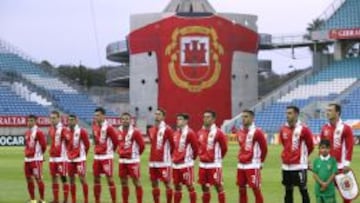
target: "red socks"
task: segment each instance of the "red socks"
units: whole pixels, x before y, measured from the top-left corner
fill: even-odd
[[[247,191],[246,187],[240,187],[239,196],[239,202],[242,203],[246,203],[248,202]]]
[[[100,203],[101,188],[101,184],[99,183],[95,183],[94,185],[94,189],[95,203]]]
[[[114,183],[115,182],[111,182],[109,185],[109,190],[111,195],[112,203],[116,203],[116,187]]]
[[[43,181],[41,180],[37,182],[38,186],[39,193],[41,201],[42,200],[44,200],[45,186]]]
[[[88,185],[89,184],[85,183],[82,185],[84,197],[84,203],[88,203]]]
[[[55,202],[58,202],[59,200],[59,184],[53,183],[52,185],[53,197]]]
[[[262,194],[260,189],[258,188],[254,188],[253,191],[255,197],[256,203],[263,203],[264,202]]]
[[[173,194],[173,190],[171,189],[167,189],[166,191],[166,195],[167,203],[172,203]]]
[[[76,203],[76,184],[70,184],[70,190],[72,203]]]
[[[197,199],[196,195],[197,197],[195,190],[194,189],[191,191],[189,191],[190,201],[190,203],[196,203],[196,197]]]
[[[64,202],[67,202],[68,198],[69,190],[69,184],[65,183],[63,185]]]
[[[211,196],[210,192],[204,192],[202,198],[203,203],[210,203],[210,200]]]
[[[123,203],[128,203],[129,191],[129,187],[127,186],[122,186],[122,199]]]
[[[226,201],[225,196],[225,192],[223,191],[219,193],[218,194],[218,202],[221,203],[225,203]]]
[[[154,203],[160,203],[160,189],[158,188],[153,188],[152,192]]]
[[[180,203],[181,201],[182,196],[182,192],[180,191],[175,191],[174,196],[174,203]]]
[[[140,187],[136,187],[136,191],[137,203],[142,203],[143,191],[143,189],[141,185]]]
[[[31,199],[32,200],[36,199],[35,198],[35,191],[34,193],[35,187],[34,189],[35,186],[33,181],[29,181],[27,184],[28,191]]]

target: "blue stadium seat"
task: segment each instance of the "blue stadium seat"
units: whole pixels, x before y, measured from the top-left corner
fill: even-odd
[[[36,86],[46,91],[52,98],[54,100],[53,105],[65,112],[69,114],[74,114],[85,121],[91,124],[94,110],[97,106],[88,96],[78,91],[54,77],[45,72],[37,65],[14,54],[10,53],[0,53],[0,71],[5,72],[15,72]],[[15,115],[24,114],[26,115],[30,112],[38,111],[37,115],[48,115],[48,109],[45,108],[41,109],[42,106],[34,106],[33,104],[29,106],[28,102],[24,101],[17,101],[18,96],[11,92],[0,92],[0,97],[11,96],[6,99],[9,101],[8,105],[1,105],[0,110],[0,114]],[[107,116],[118,116],[115,112],[107,111]],[[21,108],[17,107],[21,106]]]

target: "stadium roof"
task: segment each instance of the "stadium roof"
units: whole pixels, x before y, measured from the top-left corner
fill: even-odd
[[[164,12],[187,13],[213,13],[217,12],[215,10],[207,0],[171,0],[164,10]]]

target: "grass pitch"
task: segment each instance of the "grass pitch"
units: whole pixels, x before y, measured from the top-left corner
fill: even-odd
[[[0,147],[0,203],[21,203],[25,202],[29,199],[23,171],[23,147]],[[281,178],[280,157],[281,147],[271,145],[269,148],[269,153],[262,171],[262,190],[265,198],[265,202],[278,203],[283,202],[283,198],[284,192],[281,183]],[[229,150],[223,164],[224,181],[227,201],[229,203],[234,203],[238,202],[238,189],[236,185],[236,173],[238,144],[232,143],[229,146]],[[148,163],[149,146],[148,144],[146,150],[142,158],[142,166],[141,171],[144,190],[144,203],[152,203],[151,189],[151,185],[149,180],[147,163]],[[46,202],[52,200],[51,184],[48,167],[48,161],[46,161],[43,166],[45,185]],[[92,175],[92,151],[90,154],[87,163],[87,178],[89,185],[89,194],[90,202],[94,202],[92,184],[93,180]],[[357,176],[360,177],[360,148],[355,145],[352,167]],[[117,189],[118,202],[121,202],[121,193],[120,182],[118,176],[117,158],[116,157],[114,172]],[[103,203],[111,202],[107,186],[104,177],[102,181],[103,185],[102,194]],[[314,185],[314,181],[310,172],[308,173],[308,184],[311,201],[315,202],[313,189]],[[82,190],[79,182],[77,188],[78,202],[82,202]],[[135,194],[134,187],[130,186],[130,202],[135,202]],[[196,183],[196,187],[198,194],[198,202],[201,202],[201,195],[200,186]],[[301,203],[298,190],[295,190],[295,203]],[[164,187],[161,185],[161,201],[165,202],[165,194]],[[212,203],[217,203],[217,196],[214,190],[212,190]],[[183,198],[183,202],[188,202],[188,194],[184,189]],[[249,202],[254,202],[252,192],[248,189]],[[311,161],[318,153],[317,148],[312,155]],[[194,174],[197,181],[197,167]],[[48,153],[46,153],[46,160],[48,160]],[[36,190],[36,197],[38,197],[37,188]],[[338,201],[340,202],[339,195],[337,195]],[[355,202],[360,202],[358,198]]]

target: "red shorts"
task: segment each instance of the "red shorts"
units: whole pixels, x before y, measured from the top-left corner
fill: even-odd
[[[185,167],[187,168],[177,169],[173,169],[172,173],[173,179],[173,183],[176,185],[181,184],[181,183],[185,185],[192,185],[194,181],[194,176],[193,167]]]
[[[119,163],[119,176],[120,178],[124,178],[128,176],[130,176],[132,178],[139,179],[140,177],[140,164],[138,163],[127,164],[123,163]]]
[[[85,176],[86,174],[86,161],[81,161],[79,162],[68,162],[68,168],[69,176],[75,176],[75,174],[78,174],[80,176]]]
[[[63,161],[64,162],[51,162],[49,163],[50,171],[51,176],[55,176],[58,175],[63,176],[67,176],[67,162]]]
[[[170,182],[171,178],[171,168],[169,167],[165,167],[155,168],[151,167],[149,170],[150,174],[150,179],[151,181],[155,181],[159,180],[166,183]]]
[[[237,172],[237,185],[240,187],[244,187],[247,185],[251,188],[259,188],[260,186],[261,180],[261,176],[260,169],[238,169]]]
[[[32,161],[30,162],[24,162],[24,169],[25,175],[26,177],[30,177],[33,176],[37,178],[41,178],[42,176],[42,166],[43,162],[41,161]]]
[[[96,176],[101,176],[99,175],[104,174],[109,177],[113,176],[113,161],[112,159],[98,160],[95,159],[93,162],[93,175]]]
[[[222,185],[223,183],[222,168],[201,168],[200,166],[199,171],[199,176],[198,183],[202,185]]]

